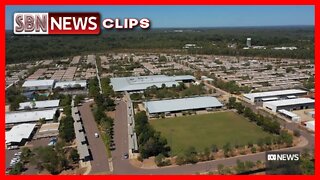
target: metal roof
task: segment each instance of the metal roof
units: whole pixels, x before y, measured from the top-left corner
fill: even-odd
[[[296,99],[287,99],[275,101],[270,101],[263,103],[266,105],[270,105],[276,107],[282,106],[297,105],[302,104],[313,103],[315,102],[314,99],[308,98],[298,98]]]
[[[55,108],[53,109],[49,109],[33,111],[24,111],[12,112],[6,113],[5,122],[7,124],[19,123],[28,122],[35,122],[42,118],[45,118],[45,120],[52,120],[57,109]]]
[[[189,110],[207,108],[215,107],[219,107],[224,106],[214,97],[210,97],[206,96],[208,97],[195,97],[191,98],[173,99],[168,100],[150,101],[144,103],[145,106],[148,112],[152,114],[153,113],[158,113],[167,112],[178,111]]]
[[[60,100],[48,100],[44,101],[35,101],[35,107],[33,108],[49,108],[58,107],[59,105]],[[19,110],[22,110],[26,108],[24,107],[32,108],[32,102],[24,102],[19,104]]]
[[[11,143],[19,143],[24,139],[28,139],[30,136],[32,132],[36,125],[37,124],[22,124],[14,126],[13,127],[13,128],[5,133],[5,138],[6,144]]]
[[[253,98],[264,97],[275,96],[286,95],[290,95],[300,93],[306,93],[308,92],[303,90],[297,89],[291,89],[287,90],[271,91],[266,92],[262,92],[254,93],[244,94],[244,96],[251,99]]]
[[[27,82],[26,80],[22,86],[23,87],[30,87],[45,86],[53,86],[54,82],[54,80],[27,80]]]
[[[148,76],[128,77],[123,77],[111,78],[110,80],[113,87],[114,91],[131,91],[144,90],[148,88],[148,87],[155,86],[159,88],[164,84],[168,87],[172,87],[174,85],[179,85],[178,81],[187,80],[193,80],[196,78],[188,75],[184,76],[172,76],[158,75],[154,75],[152,76]]]
[[[279,110],[279,112],[284,114],[292,118],[296,117],[300,117],[294,113],[291,112],[284,109],[280,109],[282,110]]]
[[[278,100],[280,98],[276,97],[272,97],[268,98],[263,98],[260,100],[265,101],[269,101]]]
[[[73,88],[77,85],[80,85],[80,87],[84,88],[88,85],[87,84],[86,80],[81,80],[77,81],[62,81],[56,82],[55,86],[53,87],[56,88],[58,87],[63,88]]]

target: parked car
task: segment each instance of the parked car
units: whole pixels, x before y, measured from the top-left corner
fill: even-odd
[[[128,157],[128,153],[126,153],[123,155],[124,159],[128,159],[129,155]]]
[[[99,134],[97,133],[94,134],[96,138],[99,138]]]
[[[6,149],[11,150],[19,149],[19,147],[17,146],[10,146]]]
[[[48,144],[48,146],[54,146],[56,143],[56,141],[50,141]]]

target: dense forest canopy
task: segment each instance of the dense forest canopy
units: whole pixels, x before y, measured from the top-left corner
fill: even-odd
[[[48,58],[57,58],[97,52],[101,53],[124,50],[128,51],[141,50],[158,51],[169,52],[173,50],[193,54],[203,54],[253,56],[291,58],[299,58],[314,59],[314,26],[287,26],[285,27],[258,27],[226,28],[206,28],[184,29],[179,28],[171,29],[157,29],[129,31],[122,30],[108,31],[104,31],[99,35],[71,35],[25,36],[12,34],[12,31],[7,31],[6,36],[6,57],[7,63],[25,62],[27,60],[36,60]],[[267,46],[266,50],[251,49],[246,51],[242,48],[246,46],[246,37],[252,37],[252,45],[263,46]],[[294,46],[299,48],[296,50],[276,50],[270,49],[277,46]],[[188,43],[196,44],[203,48],[185,50],[181,47]],[[236,48],[229,48],[227,44],[237,44]],[[179,32],[174,30],[184,30]]]

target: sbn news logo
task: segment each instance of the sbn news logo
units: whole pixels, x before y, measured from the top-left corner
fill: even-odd
[[[299,161],[300,159],[300,154],[295,152],[269,152],[265,155],[267,156],[267,161]]]
[[[139,19],[135,18],[126,18],[122,19],[116,18],[114,19],[110,18],[106,18],[101,21],[100,20],[100,14],[95,12],[88,12],[74,13],[76,12],[68,13],[50,13],[14,13],[14,25],[13,29],[15,34],[100,34],[100,21],[104,29],[125,29],[129,30],[138,27],[145,30],[149,28],[151,21],[147,18],[143,18]]]

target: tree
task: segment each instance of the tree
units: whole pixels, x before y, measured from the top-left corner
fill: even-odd
[[[222,164],[218,164],[218,173],[220,174],[224,174],[224,165]]]
[[[301,132],[297,129],[296,128],[293,132],[294,136],[299,137],[301,136]]]
[[[73,162],[74,163],[78,162],[79,160],[79,155],[77,150],[76,149],[72,149],[70,153],[69,160],[70,158]]]
[[[218,146],[214,144],[212,144],[211,147],[211,152],[215,153],[219,151]]]
[[[230,110],[231,109],[235,107],[236,99],[235,97],[230,97],[228,101],[227,106]]]
[[[45,124],[46,123],[46,119],[44,118],[40,118],[39,120],[40,124]]]
[[[21,156],[20,157],[22,162],[25,163],[25,162],[29,162],[31,157],[32,157],[32,154],[31,150],[27,147],[23,147],[21,150]]]
[[[16,175],[21,174],[24,169],[24,167],[22,163],[20,162],[18,162],[14,167],[14,168],[10,170],[9,174],[12,175]]]
[[[187,148],[184,154],[185,156],[185,160],[187,163],[191,163],[193,164],[198,162],[197,154],[198,154],[195,148],[196,147],[190,146],[191,147]]]
[[[246,167],[244,162],[243,162],[238,159],[237,158],[237,162],[235,163],[237,163],[236,170],[238,174],[242,173],[246,171],[247,171]]]
[[[252,147],[251,150],[252,153],[256,153],[256,151],[257,151],[255,147]]]
[[[229,142],[227,143],[223,146],[224,155],[227,157],[230,156],[230,153],[232,150],[231,144]]]
[[[39,170],[45,169],[49,171],[52,174],[58,174],[60,173],[62,169],[60,163],[60,158],[57,153],[52,146],[48,146],[44,147],[41,146],[34,149],[34,153],[35,155],[32,163],[36,165]]]
[[[185,160],[184,156],[180,155],[179,154],[176,158],[176,163],[177,165],[181,165],[185,164]]]

